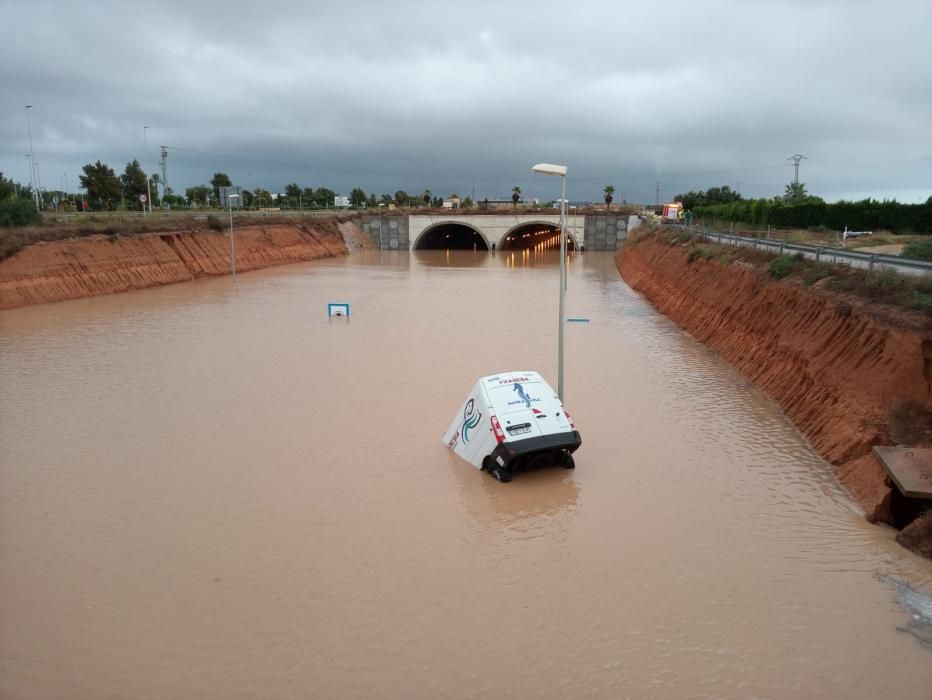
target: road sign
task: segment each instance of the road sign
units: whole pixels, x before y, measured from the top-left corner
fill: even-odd
[[[328,316],[333,317],[349,317],[350,313],[350,305],[347,303],[328,303]]]
[[[139,201],[143,203],[147,202],[147,198],[146,194],[140,194],[139,197]]]

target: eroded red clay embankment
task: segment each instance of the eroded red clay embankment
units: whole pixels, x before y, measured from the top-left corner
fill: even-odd
[[[198,277],[231,273],[229,234],[210,230],[185,232],[168,232],[116,237],[98,236],[32,245],[0,263],[0,309],[114,293],[190,280]],[[347,253],[347,247],[340,232],[347,224],[329,222],[318,224],[237,225],[235,233],[236,269],[241,272],[277,265],[308,261]]]
[[[727,359],[777,402],[823,457],[835,465],[836,475],[871,521],[890,521],[891,490],[885,472],[870,451],[874,444],[894,444],[890,436],[891,410],[905,402],[914,402],[932,412],[932,332],[895,326],[830,294],[771,280],[761,270],[735,265],[726,266],[701,259],[690,262],[681,247],[655,240],[648,240],[621,249],[616,262],[625,281],[686,331]]]

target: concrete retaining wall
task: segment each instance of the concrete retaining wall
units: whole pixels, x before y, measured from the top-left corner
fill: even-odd
[[[362,215],[361,220],[361,225],[363,232],[368,234],[375,247],[379,248],[381,239],[381,250],[408,250],[411,246],[409,235],[409,216],[384,216]],[[381,219],[381,236],[380,233],[380,217]]]
[[[606,214],[590,215],[585,216],[584,246],[586,251],[614,251],[627,236],[629,230],[635,228],[639,220],[636,216]]]

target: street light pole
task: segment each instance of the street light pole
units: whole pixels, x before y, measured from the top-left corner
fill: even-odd
[[[379,213],[379,246],[380,252],[382,249],[382,208],[384,207],[384,203],[378,203]]]
[[[39,163],[35,161],[33,163],[35,168],[36,180],[36,187],[37,195],[42,206],[44,206],[44,199],[41,194],[41,186],[39,172]],[[39,210],[41,213],[41,205]]]
[[[577,213],[576,211],[577,207],[572,205],[569,207],[573,212],[573,217],[574,215],[572,226],[573,235],[574,235],[575,248],[578,252],[580,249],[580,242],[579,233],[577,227]]]
[[[566,166],[543,163],[532,166],[532,172],[561,177],[561,202],[560,225],[561,232],[560,249],[560,281],[559,304],[558,343],[558,396],[562,402],[564,398],[564,324],[565,287],[566,275],[566,229],[565,225],[566,199],[566,175],[568,170]]]
[[[233,225],[232,206],[232,200],[240,196],[237,194],[227,194],[228,204],[229,208],[230,226],[231,258],[232,280],[235,285],[236,281],[236,269],[235,246],[235,238]]]
[[[34,152],[31,134],[31,125],[29,111],[32,107],[32,105],[26,105],[25,110],[27,121],[27,127],[30,151],[29,155],[30,171],[30,183],[33,189],[33,196],[37,207],[37,211],[41,213],[41,208],[39,203],[37,175],[34,180],[33,174],[34,172]]]
[[[33,180],[33,176],[32,157],[30,153],[24,155],[27,160],[27,166],[29,170],[29,183],[32,190],[32,196],[38,208],[38,204],[35,197],[35,188]]]
[[[152,211],[152,203],[150,182],[148,173],[146,174],[147,186],[147,198],[149,213],[153,212]],[[150,126],[143,126],[144,134],[144,152],[143,156],[145,165],[146,160],[147,148],[147,130]],[[144,210],[145,212],[145,205]]]

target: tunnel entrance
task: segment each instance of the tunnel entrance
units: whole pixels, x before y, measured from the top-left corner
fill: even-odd
[[[506,251],[523,250],[560,250],[560,228],[554,225],[538,223],[529,223],[513,229],[501,242],[500,250]],[[567,251],[575,251],[575,245],[572,237],[567,235]]]
[[[415,250],[447,249],[488,250],[488,246],[482,236],[472,228],[462,224],[451,223],[437,225],[420,236],[415,245]]]

